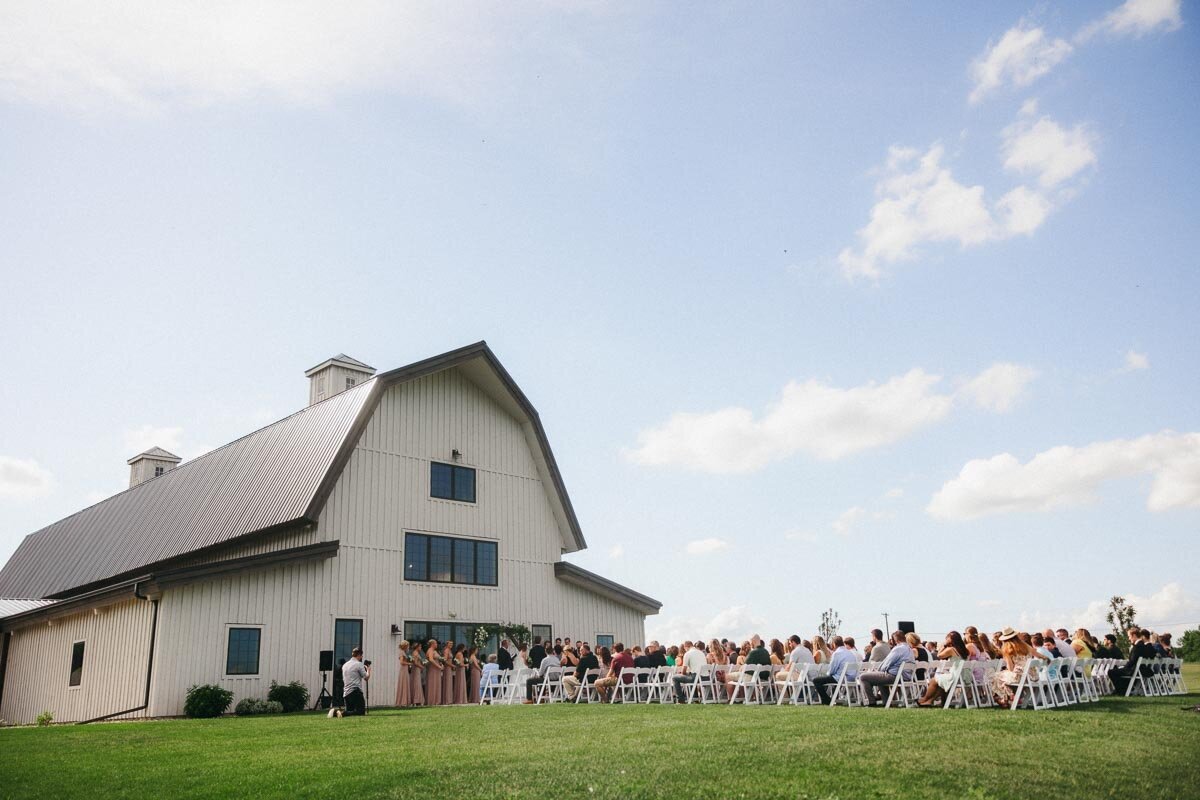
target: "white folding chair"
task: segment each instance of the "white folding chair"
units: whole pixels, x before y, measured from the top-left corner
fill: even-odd
[[[770,667],[765,665],[752,665],[748,664],[743,666],[736,680],[728,702],[732,704],[736,703],[740,698],[743,705],[760,704],[762,696],[760,683],[770,680]]]
[[[504,695],[507,690],[508,681],[511,670],[502,670],[491,673],[490,680],[484,683],[479,702],[481,705],[486,704],[496,704]]]
[[[638,703],[643,685],[639,680],[640,676],[647,673],[649,669],[633,667],[622,670],[613,693],[612,702],[629,703]]]
[[[564,671],[562,667],[549,667],[543,680],[539,685],[534,699],[536,704],[560,702],[563,697],[562,679]]]
[[[808,664],[793,664],[774,676],[776,691],[776,705],[782,705],[786,700],[794,705],[799,703],[801,697],[807,703],[808,699],[805,695],[805,682]]]
[[[595,687],[595,681],[600,678],[602,671],[598,668],[593,668],[585,671],[583,678],[574,699],[574,703],[587,703],[596,702],[600,699]]]
[[[1139,657],[1125,692],[1126,697],[1133,696],[1134,688],[1140,685],[1141,693],[1145,696],[1150,696],[1150,686],[1142,672],[1144,666],[1149,673],[1149,660],[1141,657]]]
[[[1042,666],[1042,660],[1030,657],[1015,688],[1010,710],[1019,709],[1025,701],[1035,710],[1045,710],[1053,707],[1048,687],[1048,669]]]
[[[862,688],[857,681],[857,670],[862,666],[851,664],[845,667],[834,685],[830,705],[835,706],[843,702],[849,707],[853,705],[865,705],[865,699],[863,695]]]
[[[903,662],[899,667],[889,690],[888,698],[884,708],[890,708],[898,694],[906,709],[915,703],[923,693],[915,676],[917,662]]]

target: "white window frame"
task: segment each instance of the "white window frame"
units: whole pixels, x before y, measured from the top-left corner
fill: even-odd
[[[71,675],[70,663],[68,669],[68,691],[77,691],[82,689],[84,685],[84,676],[88,649],[86,639],[74,640],[71,644],[71,657],[72,661],[75,645],[80,644],[84,644],[84,657],[80,669],[80,683],[77,685],[70,685]]]
[[[614,634],[606,633],[595,633],[595,641],[592,643],[593,651],[597,650],[601,645],[598,639],[602,636],[607,636],[612,640],[610,644],[604,645],[611,649],[616,643],[616,638]]]
[[[266,641],[265,630],[265,625],[261,623],[225,623],[223,631],[223,642],[225,646],[223,653],[222,666],[221,672],[224,679],[234,680],[261,679],[264,673],[263,666],[263,656]],[[228,673],[229,639],[229,631],[235,628],[241,629],[250,628],[258,629],[260,633],[258,657],[258,671],[252,674],[246,673]]]

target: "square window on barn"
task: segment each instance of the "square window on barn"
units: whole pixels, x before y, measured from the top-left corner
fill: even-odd
[[[596,634],[596,642],[595,642],[597,649],[602,646],[612,649],[614,643],[614,639],[613,635],[605,634]]]
[[[71,664],[69,676],[69,686],[74,687],[81,685],[84,661],[85,645],[84,641],[74,642],[72,647]]]
[[[436,498],[453,500],[472,503],[476,502],[476,470],[472,468],[435,462],[431,462],[430,496]]]
[[[335,666],[339,667],[351,658],[354,648],[362,648],[363,638],[363,620],[350,618],[346,619],[335,619],[334,640],[334,652]]]
[[[255,675],[259,673],[259,663],[261,636],[261,628],[229,627],[228,632],[228,641],[226,675]]]

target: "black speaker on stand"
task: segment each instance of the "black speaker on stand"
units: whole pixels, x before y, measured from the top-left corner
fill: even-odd
[[[330,708],[333,703],[333,697],[327,687],[328,675],[333,669],[333,650],[323,650],[319,652],[319,670],[322,675],[322,688],[313,705],[313,710],[319,708],[323,710]]]
[[[898,621],[898,630],[902,633],[906,634],[915,632],[915,625],[913,621]]]

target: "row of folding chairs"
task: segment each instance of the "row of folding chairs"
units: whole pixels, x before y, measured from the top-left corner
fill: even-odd
[[[1165,696],[1186,694],[1187,690],[1182,673],[1183,660],[1179,658],[1157,658],[1151,659],[1139,658],[1124,696],[1139,694],[1145,696]]]

